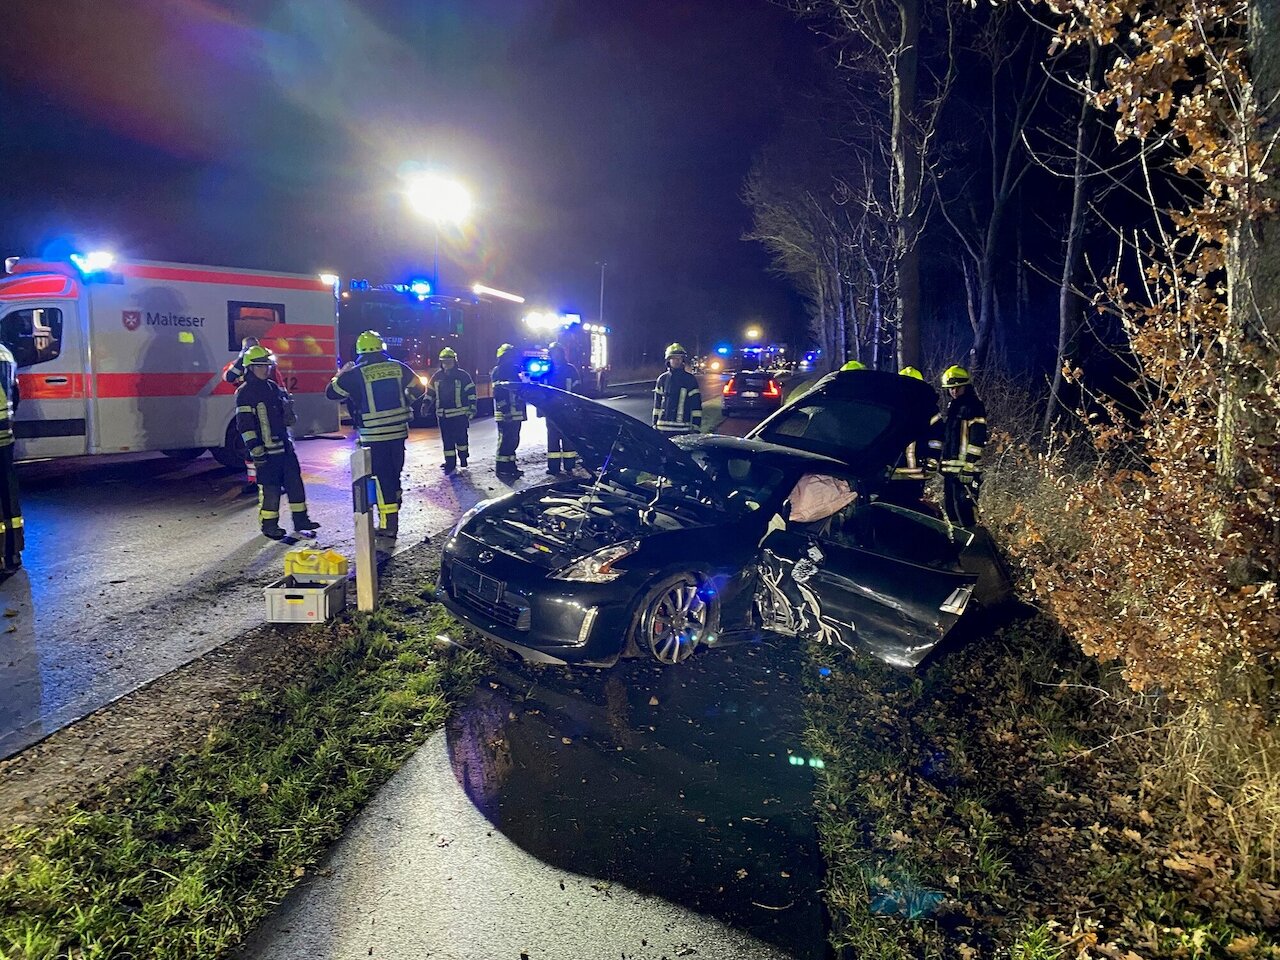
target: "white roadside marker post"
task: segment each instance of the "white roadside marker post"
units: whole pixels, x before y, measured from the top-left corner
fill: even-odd
[[[355,558],[358,611],[373,612],[377,604],[377,571],[373,511],[377,496],[370,489],[372,485],[371,452],[367,447],[357,446],[352,454],[351,463],[355,537]]]

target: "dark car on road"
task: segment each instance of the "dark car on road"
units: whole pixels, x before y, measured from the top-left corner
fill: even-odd
[[[904,446],[920,433],[937,407],[933,391],[915,379],[868,371],[830,376],[802,398],[760,424],[749,439],[698,434],[672,441],[638,420],[587,399],[535,384],[515,388],[573,441],[589,473],[483,502],[461,517],[444,547],[437,596],[457,617],[532,661],[608,665],[624,654],[648,655],[665,664],[679,663],[699,649],[775,633],[814,637],[849,648],[860,647],[899,667],[914,667],[939,643],[974,600],[995,603],[1008,591],[986,538],[917,512],[879,502],[874,497]],[[809,475],[857,494],[851,502],[820,522],[799,523],[790,518],[797,483]]]
[[[761,369],[739,371],[731,375],[722,387],[722,411],[725,417],[735,417],[750,414],[772,413],[781,407],[783,394],[780,382],[768,371]]]

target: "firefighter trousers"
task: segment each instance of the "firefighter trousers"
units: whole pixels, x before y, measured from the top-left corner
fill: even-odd
[[[519,444],[521,431],[521,421],[504,420],[497,423],[499,438],[498,451],[496,457],[496,470],[497,474],[512,473],[517,469],[516,452]]]
[[[948,520],[953,524],[963,527],[970,528],[976,525],[976,511],[978,492],[978,478],[949,473],[943,476],[945,512]]]
[[[451,467],[456,465],[457,459],[461,458],[464,466],[469,456],[469,435],[468,430],[469,418],[464,415],[439,419],[439,427],[444,450],[445,465]]]
[[[305,498],[305,492],[299,462],[292,447],[288,446],[283,453],[271,455],[258,462],[259,512],[262,529],[266,530],[280,526],[280,502],[282,492],[287,496],[294,525],[301,521],[309,520]]]
[[[572,443],[548,419],[547,426],[547,468],[549,473],[558,473],[562,470],[570,471],[574,468],[578,455],[577,451],[573,449]]]
[[[4,563],[6,567],[16,567],[19,563],[25,540],[23,520],[20,507],[18,482],[14,459],[14,444],[8,444],[0,448],[0,499],[0,524],[3,528],[4,540]]]
[[[405,439],[369,442],[365,444],[370,451],[372,474],[374,478],[380,527],[385,530],[392,519],[398,517],[402,499],[401,479],[405,458]]]

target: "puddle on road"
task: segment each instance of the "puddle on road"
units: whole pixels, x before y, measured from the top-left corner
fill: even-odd
[[[548,864],[664,899],[718,919],[804,959],[825,957],[825,914],[821,899],[823,863],[812,818],[812,769],[797,764],[804,725],[799,651],[784,641],[705,652],[682,666],[664,669],[644,661],[622,661],[613,670],[593,671],[511,665],[500,669],[453,714],[446,731],[453,773],[477,808],[511,841]]]

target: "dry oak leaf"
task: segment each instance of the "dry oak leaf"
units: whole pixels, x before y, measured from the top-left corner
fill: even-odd
[[[1259,944],[1259,938],[1256,936],[1248,936],[1246,937],[1236,937],[1225,947],[1226,951],[1230,956],[1237,957],[1248,957],[1254,954]]]

